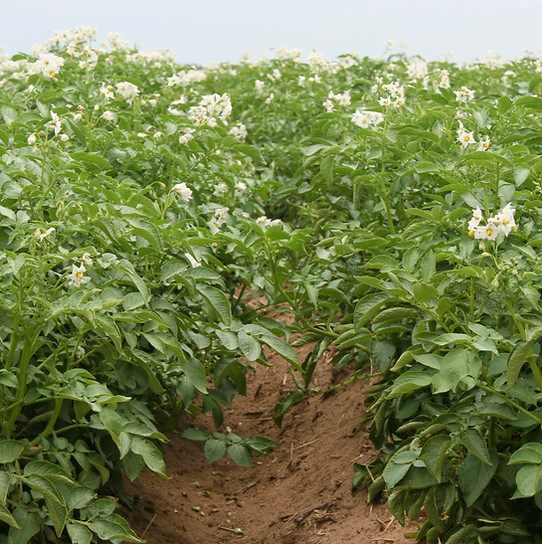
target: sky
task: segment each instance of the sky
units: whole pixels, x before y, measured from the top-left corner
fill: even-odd
[[[18,52],[31,53],[32,46],[52,37],[54,31],[88,25],[99,30],[98,42],[112,32],[143,50],[172,49],[178,62],[190,64],[205,64],[215,61],[237,62],[245,50],[257,59],[279,47],[300,48],[307,57],[313,48],[331,60],[340,54],[358,53],[364,56],[383,56],[389,40],[394,40],[397,50],[410,55],[421,55],[428,60],[437,60],[451,54],[451,61],[462,62],[483,59],[489,51],[494,51],[506,60],[525,55],[526,50],[542,54],[542,0],[211,0],[0,0],[0,45],[9,56]]]

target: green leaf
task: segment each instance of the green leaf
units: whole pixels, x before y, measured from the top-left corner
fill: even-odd
[[[0,464],[9,463],[19,458],[22,453],[24,449],[24,445],[22,442],[11,440],[2,440],[0,443]]]
[[[441,472],[442,466],[450,447],[452,441],[448,435],[437,435],[429,438],[422,448],[419,458],[424,461],[427,469],[438,482],[441,483]]]
[[[531,353],[532,341],[520,341],[510,354],[507,365],[507,389],[510,390],[516,382],[522,367],[530,353]]]
[[[71,540],[72,544],[90,544],[92,539],[92,532],[84,525],[75,521],[75,522],[67,524],[66,528],[69,536]]]
[[[132,451],[136,454],[140,455],[149,469],[163,477],[167,478],[165,463],[159,449],[151,441],[133,434],[132,439]]]
[[[259,339],[280,355],[287,361],[295,368],[301,372],[303,371],[299,363],[295,350],[287,343],[276,336],[272,336],[271,334],[265,334]]]
[[[521,186],[530,174],[530,168],[519,167],[514,170],[514,180],[516,184],[516,186]]]
[[[238,339],[239,347],[244,356],[250,361],[256,361],[260,357],[261,353],[261,347],[260,343],[256,339],[242,331],[238,331]]]
[[[353,320],[356,330],[358,330],[370,321],[377,315],[384,304],[394,298],[394,296],[387,293],[374,293],[365,296],[357,303],[354,312]]]
[[[542,465],[525,465],[517,472],[515,480],[518,490],[523,496],[528,497],[533,496],[542,489]]]
[[[68,512],[66,506],[55,501],[50,499],[48,496],[45,496],[45,503],[51,520],[57,536],[60,537],[64,529],[66,523]]]
[[[70,489],[69,493],[67,497],[67,502],[66,506],[70,509],[80,509],[85,507],[96,498],[96,494],[95,490],[89,487],[81,485],[76,485]]]
[[[261,154],[260,150],[256,147],[251,145],[238,143],[231,146],[232,149],[250,157],[260,163],[265,163]]]
[[[542,110],[542,98],[538,97],[530,96],[523,96],[525,97],[520,97],[515,100],[515,104],[520,106],[524,106],[528,108],[538,110]]]
[[[102,155],[97,153],[79,152],[71,152],[70,157],[74,160],[81,161],[85,163],[98,166],[102,169],[107,170],[111,170],[112,166]]]
[[[469,452],[488,465],[492,465],[492,460],[490,457],[485,440],[476,429],[471,428],[460,433],[459,436],[460,441],[465,445]]]
[[[249,448],[241,444],[233,444],[227,447],[227,452],[229,456],[235,463],[239,465],[247,468],[251,466],[252,460],[252,453]]]
[[[440,364],[440,371],[433,376],[432,381],[432,390],[434,394],[450,391],[455,392],[460,381],[464,378],[469,375],[470,368],[468,362],[469,352],[461,348],[454,348],[443,358]]]
[[[509,465],[526,464],[542,464],[542,444],[538,443],[529,442],[524,444],[510,456],[510,458],[507,464]]]
[[[405,520],[405,498],[407,491],[403,489],[390,493],[388,500],[388,507],[393,516],[398,520],[400,524],[404,526]]]
[[[491,480],[497,469],[499,462],[498,454],[493,450],[491,453],[491,465],[487,464],[474,455],[469,453],[463,462],[458,472],[458,479],[459,487],[462,491],[464,500],[467,507],[471,507],[480,496]]]
[[[136,537],[133,532],[129,531],[122,525],[113,521],[101,519],[96,519],[88,523],[89,528],[98,535],[100,539],[107,541],[115,539],[121,542],[132,542],[139,543],[143,541]]]
[[[389,399],[398,397],[402,395],[406,395],[423,387],[427,386],[431,383],[432,377],[430,373],[419,371],[407,371],[395,380],[390,392],[387,396]]]
[[[11,482],[10,474],[6,471],[2,471],[0,474],[0,503],[6,503],[9,490]]]
[[[75,482],[68,471],[58,465],[48,461],[32,461],[27,464],[24,469],[24,475],[27,476],[34,474],[46,477],[50,481],[67,485],[73,485]]]
[[[130,451],[122,458],[123,467],[130,481],[135,481],[145,467],[145,462],[141,456],[134,453]]]
[[[209,437],[209,433],[205,429],[201,428],[188,427],[182,430],[181,436],[184,438],[195,441],[206,441]]]
[[[119,435],[123,429],[123,422],[121,416],[111,409],[106,407],[102,407],[99,416],[100,420],[108,432],[115,443],[120,446]]]
[[[183,362],[181,362],[181,366],[184,373],[187,377],[190,383],[199,391],[203,393],[207,393],[207,375],[205,369],[200,361],[194,358],[191,358]]]
[[[216,317],[226,325],[230,327],[232,318],[231,311],[231,307],[227,296],[220,290],[214,287],[202,284],[198,284],[196,287],[198,291],[211,307],[212,311],[211,317]]]
[[[227,450],[227,446],[225,441],[212,438],[207,440],[204,447],[204,452],[207,459],[211,463],[216,461],[224,456]]]
[[[8,544],[27,544],[33,536],[39,532],[41,527],[40,518],[36,514],[27,512],[27,511],[17,507],[13,513],[13,517],[20,528],[20,529],[15,526],[11,526],[8,535]]]
[[[27,477],[25,477],[25,482],[33,489],[42,494],[45,498],[64,506],[65,505],[63,497],[53,482],[47,477],[36,474],[31,474]]]
[[[412,465],[410,464],[396,464],[391,461],[384,470],[382,475],[386,483],[387,487],[391,489],[394,488],[397,483],[402,480],[407,473],[410,469]]]
[[[0,205],[0,215],[7,217],[10,219],[14,221],[16,220],[16,214],[10,209]]]
[[[376,342],[371,342],[371,359],[377,368],[382,372],[387,370],[395,354],[396,350],[396,346],[390,342],[386,341],[380,341]]]
[[[11,527],[18,528],[16,529],[21,529],[14,517],[11,514],[11,513],[5,505],[6,504],[0,503],[0,521],[5,523]]]

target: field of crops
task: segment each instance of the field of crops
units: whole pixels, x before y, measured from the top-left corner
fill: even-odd
[[[353,490],[369,485],[369,500],[384,495],[398,521],[420,520],[415,540],[430,543],[542,543],[542,373],[541,366],[542,126],[542,59],[530,55],[505,64],[495,55],[465,66],[391,53],[380,59],[345,55],[332,62],[313,51],[304,61],[299,50],[277,49],[275,57],[202,67],[176,63],[171,52],[139,52],[116,35],[97,47],[92,29],[80,28],[60,33],[33,51],[0,62],[0,544],[141,542],[116,509],[122,477],[134,481],[145,467],[167,477],[160,446],[185,417],[211,413],[214,427],[183,427],[183,437],[202,442],[209,463],[226,456],[243,467],[278,444],[265,437],[239,435],[223,425],[224,410],[237,394],[245,394],[254,366],[268,364],[265,345],[289,364],[291,387],[277,402],[272,417],[278,426],[293,405],[318,392],[311,380],[325,354],[349,384],[369,377],[376,382],[367,393],[368,417],[359,422],[382,453],[374,462],[351,466]],[[310,346],[304,359],[298,361],[296,347]]]

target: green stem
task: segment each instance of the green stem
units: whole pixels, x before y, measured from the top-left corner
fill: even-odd
[[[38,445],[41,441],[52,433],[60,413],[62,407],[63,399],[55,399],[55,408],[51,415],[51,416],[47,425],[43,432],[38,435],[31,443],[32,446]]]
[[[511,406],[533,420],[540,425],[542,424],[542,419],[533,414],[510,399],[505,395],[494,389],[486,385],[479,382],[476,382],[477,387],[487,392],[495,395],[501,398],[507,402]]]

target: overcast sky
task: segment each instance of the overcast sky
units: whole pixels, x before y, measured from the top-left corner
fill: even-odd
[[[99,29],[99,40],[106,39],[109,32],[118,32],[122,38],[144,49],[166,48],[175,51],[179,62],[203,64],[213,61],[238,61],[243,51],[249,51],[253,58],[258,58],[278,47],[300,48],[306,57],[313,47],[330,59],[342,53],[357,52],[364,56],[382,56],[389,39],[409,44],[403,51],[410,55],[419,54],[429,60],[441,58],[443,54],[453,53],[451,59],[458,62],[481,59],[491,50],[508,59],[523,55],[526,50],[542,52],[542,0],[227,0],[0,0],[0,41],[5,53],[30,52],[33,45],[49,39],[55,30],[62,30],[79,26],[90,26]]]

